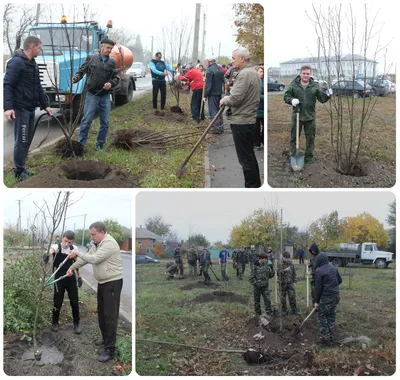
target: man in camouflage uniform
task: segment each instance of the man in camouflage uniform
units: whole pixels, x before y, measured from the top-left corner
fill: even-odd
[[[197,252],[195,248],[194,244],[192,244],[188,252],[188,256],[189,272],[189,276],[192,277],[196,276],[197,274]]]
[[[222,246],[222,249],[219,254],[219,262],[221,269],[221,271],[222,279],[226,281],[229,280],[229,279],[226,273],[226,267],[228,258],[230,258],[230,254],[229,251],[226,250],[225,246]]]
[[[290,261],[290,256],[289,252],[285,251],[282,255],[282,264],[278,266],[278,277],[280,289],[281,301],[281,308],[282,316],[287,315],[287,307],[286,296],[288,296],[290,307],[293,315],[300,315],[300,312],[297,311],[296,300],[295,287],[294,285],[297,281],[296,277],[296,273],[294,265]]]
[[[319,343],[323,345],[330,345],[335,338],[336,320],[336,312],[337,306],[340,300],[340,291],[339,286],[342,281],[342,279],[336,267],[331,264],[326,254],[320,253],[315,260],[315,302],[314,306],[318,311],[318,321],[320,334],[319,339]]]
[[[200,263],[201,267],[204,277],[204,283],[207,284],[211,282],[211,279],[209,274],[208,271],[210,264],[212,267],[211,255],[207,248],[203,248],[203,251],[200,257]]]
[[[174,278],[174,276],[178,271],[178,266],[175,262],[169,261],[171,262],[166,263],[166,270],[165,274],[166,274],[168,280],[170,280]]]
[[[239,272],[237,267],[237,263],[238,253],[239,249],[234,249],[232,256],[232,260],[233,268],[236,272],[236,276],[239,277]]]
[[[251,274],[249,281],[253,285],[254,289],[254,307],[256,315],[261,315],[261,296],[263,297],[265,305],[265,311],[267,315],[272,315],[271,303],[270,299],[269,288],[269,279],[273,277],[275,273],[271,266],[267,264],[268,256],[266,253],[261,253],[259,256],[259,260],[255,262],[253,271]]]
[[[241,246],[237,255],[237,264],[238,276],[239,280],[242,280],[245,271],[246,263],[248,263],[248,256],[244,249],[244,246]]]
[[[258,260],[258,256],[255,249],[255,245],[251,245],[250,250],[249,257],[249,261],[251,272],[252,273],[253,271],[255,262]]]
[[[182,277],[183,275],[183,264],[181,248],[181,244],[178,244],[178,245],[174,252],[174,256],[175,262],[177,264],[179,271],[179,273]]]
[[[318,256],[320,252],[318,247],[316,243],[312,243],[312,244],[309,249],[311,256],[308,266],[306,274],[308,277],[310,274],[310,268],[311,270],[311,277],[310,284],[311,290],[312,302],[314,303],[316,302],[315,297],[315,269],[316,271],[315,263],[316,259]]]

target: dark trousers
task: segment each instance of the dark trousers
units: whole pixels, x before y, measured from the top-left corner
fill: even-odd
[[[208,109],[210,120],[212,120],[218,112],[220,108],[219,104],[221,99],[221,95],[217,95],[215,96],[209,96],[208,99]],[[214,122],[213,130],[217,132],[223,132],[223,118],[221,113],[221,116],[217,119],[215,123]]]
[[[318,321],[320,333],[320,340],[324,342],[328,342],[335,339],[336,315],[337,306],[340,300],[339,294],[334,294],[336,295],[322,296],[319,303],[318,316]]]
[[[192,119],[198,122],[200,122],[200,120],[204,120],[204,106],[203,108],[201,116],[200,117],[200,112],[203,99],[202,98],[202,89],[198,89],[200,90],[193,90],[191,100],[191,107]]]
[[[243,125],[235,124],[231,124],[232,134],[239,162],[242,167],[245,180],[245,188],[257,188],[261,187],[261,182],[258,164],[254,151],[253,146],[253,132],[255,128],[255,124],[247,124]]]
[[[157,110],[157,103],[158,91],[160,91],[161,95],[161,109],[162,111],[165,107],[166,99],[166,84],[165,80],[161,81],[152,80],[153,89],[153,93],[152,91],[153,97],[153,108]]]
[[[260,147],[261,144],[265,145],[264,142],[264,118],[258,118],[257,116],[256,121],[256,126],[254,135],[253,139],[254,139],[253,145],[257,147]]]
[[[305,257],[301,256],[299,258],[299,264],[304,264],[304,258]]]
[[[183,262],[181,258],[180,257],[175,259],[175,263],[177,264],[179,272],[180,275],[184,275],[184,273]]]
[[[107,282],[103,284],[98,284],[97,296],[98,306],[98,319],[99,325],[104,342],[104,348],[111,351],[115,351],[116,338],[120,303],[120,298],[122,287],[123,279]]]
[[[54,296],[53,301],[54,303],[52,319],[52,323],[59,323],[59,318],[60,312],[63,302],[65,290],[67,291],[72,311],[73,320],[74,324],[79,322],[80,318],[79,314],[78,289],[75,275],[65,278],[54,284]],[[58,277],[54,278],[57,279]]]
[[[25,163],[31,143],[33,139],[34,135],[35,111],[29,111],[21,109],[15,109],[14,132],[14,173],[17,175],[21,174],[25,168]]]
[[[299,121],[299,138],[304,124],[304,131],[306,139],[305,159],[313,159],[314,153],[314,145],[316,129],[315,119],[308,121]],[[296,114],[293,115],[292,121],[291,138],[290,142],[291,148],[291,156],[294,156],[296,153]]]

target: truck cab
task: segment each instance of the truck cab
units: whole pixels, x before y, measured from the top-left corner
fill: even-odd
[[[359,246],[359,251],[358,255],[360,260],[363,264],[370,264],[374,265],[378,268],[386,268],[389,264],[393,262],[393,255],[391,252],[381,251],[378,248],[376,243],[367,242],[363,243]]]

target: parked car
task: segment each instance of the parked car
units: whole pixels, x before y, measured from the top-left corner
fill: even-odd
[[[157,260],[145,255],[140,255],[136,254],[136,264],[155,264],[160,262],[161,261]]]
[[[281,82],[272,77],[267,77],[267,91],[284,91],[285,87],[285,85]]]
[[[389,95],[391,89],[389,84],[387,80],[379,78],[366,78],[366,82],[372,87],[373,91],[376,96],[385,96]],[[363,78],[359,80],[363,83]]]
[[[138,77],[145,77],[146,75],[146,66],[141,62],[134,62],[131,67],[127,70],[127,73],[132,75],[137,78]]]
[[[312,79],[319,84],[319,86],[323,87],[327,87],[328,83],[327,81],[321,78],[316,78],[318,77],[311,76]]]
[[[361,98],[366,97],[373,96],[374,92],[372,88],[369,84],[365,83],[365,90],[364,87],[364,80],[354,80],[356,81],[348,80],[344,81],[340,81],[332,84],[333,95],[338,96],[339,94],[343,96],[352,96],[356,98]],[[340,90],[338,89],[340,84]]]
[[[390,89],[390,93],[395,93],[396,91],[396,85],[395,83],[388,80],[386,80],[388,83]]]

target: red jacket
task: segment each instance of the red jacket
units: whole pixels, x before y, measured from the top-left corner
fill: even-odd
[[[187,81],[191,89],[192,90],[196,90],[203,89],[204,83],[203,79],[203,75],[201,71],[195,68],[191,68],[185,75],[185,76],[178,75],[178,80],[183,81]]]

